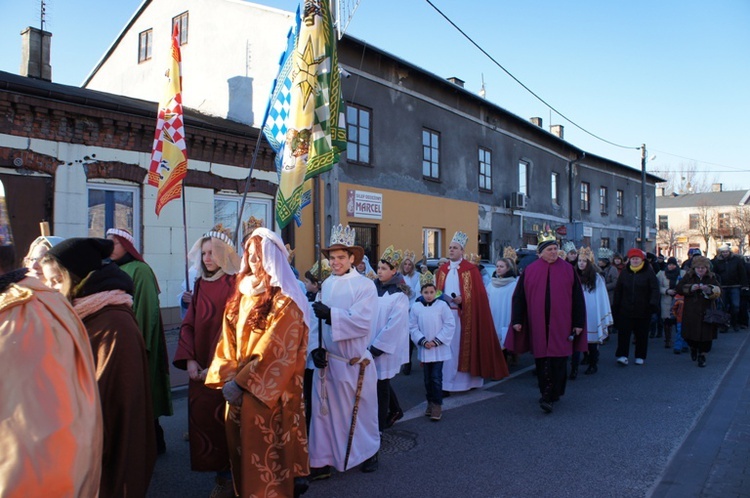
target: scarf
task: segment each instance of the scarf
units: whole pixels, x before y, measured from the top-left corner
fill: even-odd
[[[239,285],[239,289],[242,294],[250,296],[262,294],[266,289],[259,279],[253,274],[247,274],[241,281]]]
[[[382,297],[385,293],[392,294],[399,292],[403,292],[408,295],[404,288],[406,284],[402,275],[397,272],[392,278],[385,282],[381,282],[379,279],[375,280],[375,284],[379,297]]]
[[[673,270],[665,269],[664,272],[669,282],[669,289],[674,289],[679,278],[681,270],[678,266]]]
[[[73,300],[73,306],[77,315],[81,320],[97,312],[107,306],[121,305],[123,304],[132,308],[133,298],[123,290],[110,290],[88,295],[84,297],[78,298]]]
[[[516,280],[516,278],[514,277],[496,277],[492,276],[491,282],[492,286],[496,288],[503,287],[507,285]]]
[[[200,277],[205,281],[212,282],[217,280],[222,277],[225,273],[222,268],[220,268],[212,274],[208,275],[207,273],[204,273],[204,276]]]
[[[632,263],[630,264],[630,268],[633,273],[636,273],[640,271],[644,268],[645,264],[645,261],[643,261],[640,265],[636,266],[632,265]]]

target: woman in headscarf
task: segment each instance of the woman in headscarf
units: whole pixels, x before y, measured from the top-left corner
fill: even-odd
[[[43,280],[44,278],[42,273],[41,262],[42,259],[50,249],[64,240],[62,237],[50,236],[38,236],[31,244],[27,254],[24,259],[24,266],[29,270],[27,274],[28,276],[32,276]]]
[[[514,263],[508,258],[504,257],[497,260],[496,265],[496,269],[492,274],[491,281],[486,287],[491,312],[500,344],[504,349],[505,337],[510,323],[512,298],[518,279]]]
[[[310,474],[302,391],[309,323],[308,303],[287,261],[287,251],[281,239],[273,232],[265,228],[257,228],[245,243],[241,269],[237,275],[236,288],[226,307],[221,336],[205,382],[208,387],[221,388],[229,405],[226,417],[226,428],[235,492],[241,496],[295,496],[307,488],[303,476]]]
[[[160,309],[159,296],[160,291],[154,272],[135,247],[133,235],[128,230],[115,228],[107,230],[107,237],[115,244],[111,258],[134,282],[133,302],[133,310],[144,340],[147,353],[157,447],[158,454],[165,453],[166,447],[163,432],[158,420],[159,416],[171,416],[173,412],[171,398],[171,384],[169,375],[168,354]]]
[[[703,318],[707,310],[711,308],[715,300],[721,296],[721,288],[714,274],[710,269],[712,264],[709,259],[703,256],[697,255],[692,258],[691,268],[680,281],[674,290],[685,297],[682,320],[682,337],[690,345],[691,359],[697,362],[699,367],[705,367],[706,359],[706,354],[712,350],[712,342],[717,336],[717,325],[703,322]]]
[[[87,331],[93,353],[103,416],[104,436],[102,470],[99,497],[145,496],[155,464],[156,451],[145,346],[132,310],[133,283],[129,276],[108,260],[114,245],[110,240],[91,238],[70,238],[53,247],[42,260],[42,269],[48,285],[60,291],[69,299]]]
[[[181,326],[179,340],[173,363],[175,367],[187,371],[189,376],[188,393],[188,422],[191,464],[191,471],[216,472],[216,485],[211,497],[234,497],[224,421],[225,400],[220,391],[205,386],[204,382],[221,334],[224,308],[235,288],[235,275],[239,270],[240,260],[229,237],[219,230],[213,229],[197,240],[188,254],[188,260],[198,276],[194,285],[190,305]]]

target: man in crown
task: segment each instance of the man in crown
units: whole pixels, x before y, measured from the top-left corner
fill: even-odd
[[[567,359],[576,351],[587,351],[587,335],[581,333],[586,327],[586,308],[582,288],[574,267],[558,257],[558,243],[553,233],[547,231],[539,234],[537,249],[539,258],[528,266],[519,279],[513,295],[511,321],[505,345],[508,350],[517,354],[531,351],[535,359],[539,389],[541,393],[540,406],[545,413],[551,413],[553,404],[564,394],[567,376]]]
[[[321,299],[313,304],[313,311],[319,320],[320,338],[314,337],[316,348],[310,352],[315,366],[313,378],[312,408],[309,443],[311,474],[313,480],[331,476],[330,466],[342,472],[361,463],[363,472],[377,471],[380,440],[378,425],[377,375],[372,355],[368,349],[376,312],[377,292],[373,281],[359,274],[354,268],[364,257],[364,248],[354,245],[355,233],[350,227],[338,225],[332,229],[330,246],[321,250],[332,268],[332,275],[322,282]]]
[[[483,386],[483,378],[501,379],[509,375],[508,370],[494,326],[485,287],[477,266],[463,259],[464,251],[468,238],[466,233],[457,231],[449,245],[449,262],[439,267],[436,274],[437,289],[442,291],[450,305],[455,321],[455,333],[451,345],[451,357],[443,363],[443,389],[448,392],[459,392]]]
[[[378,309],[374,322],[370,350],[374,358],[378,376],[377,388],[378,394],[378,417],[380,430],[384,431],[404,415],[390,381],[400,370],[401,366],[407,362],[409,350],[409,298],[406,293],[410,290],[403,277],[398,271],[403,255],[391,245],[384,251],[377,265],[377,277],[375,284],[378,295]]]

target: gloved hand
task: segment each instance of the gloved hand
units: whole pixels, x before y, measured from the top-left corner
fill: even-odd
[[[373,357],[377,357],[385,353],[383,352],[385,351],[380,350],[374,346],[372,346],[372,345],[368,348],[371,353]]]
[[[326,305],[319,301],[315,301],[312,306],[314,313],[316,317],[325,320],[326,324],[331,324],[331,311],[330,307]]]
[[[241,406],[242,402],[243,389],[233,380],[231,380],[224,385],[222,389],[222,393],[225,399],[230,405],[235,406]]]
[[[321,369],[326,368],[328,364],[327,357],[327,351],[323,348],[316,348],[311,352],[311,356],[313,360],[315,367]]]

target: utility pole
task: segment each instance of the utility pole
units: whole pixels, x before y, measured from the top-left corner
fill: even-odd
[[[639,246],[645,253],[646,250],[646,241],[647,235],[645,198],[646,196],[646,145],[642,143],[641,150],[641,182],[640,217],[640,238],[641,240]]]

